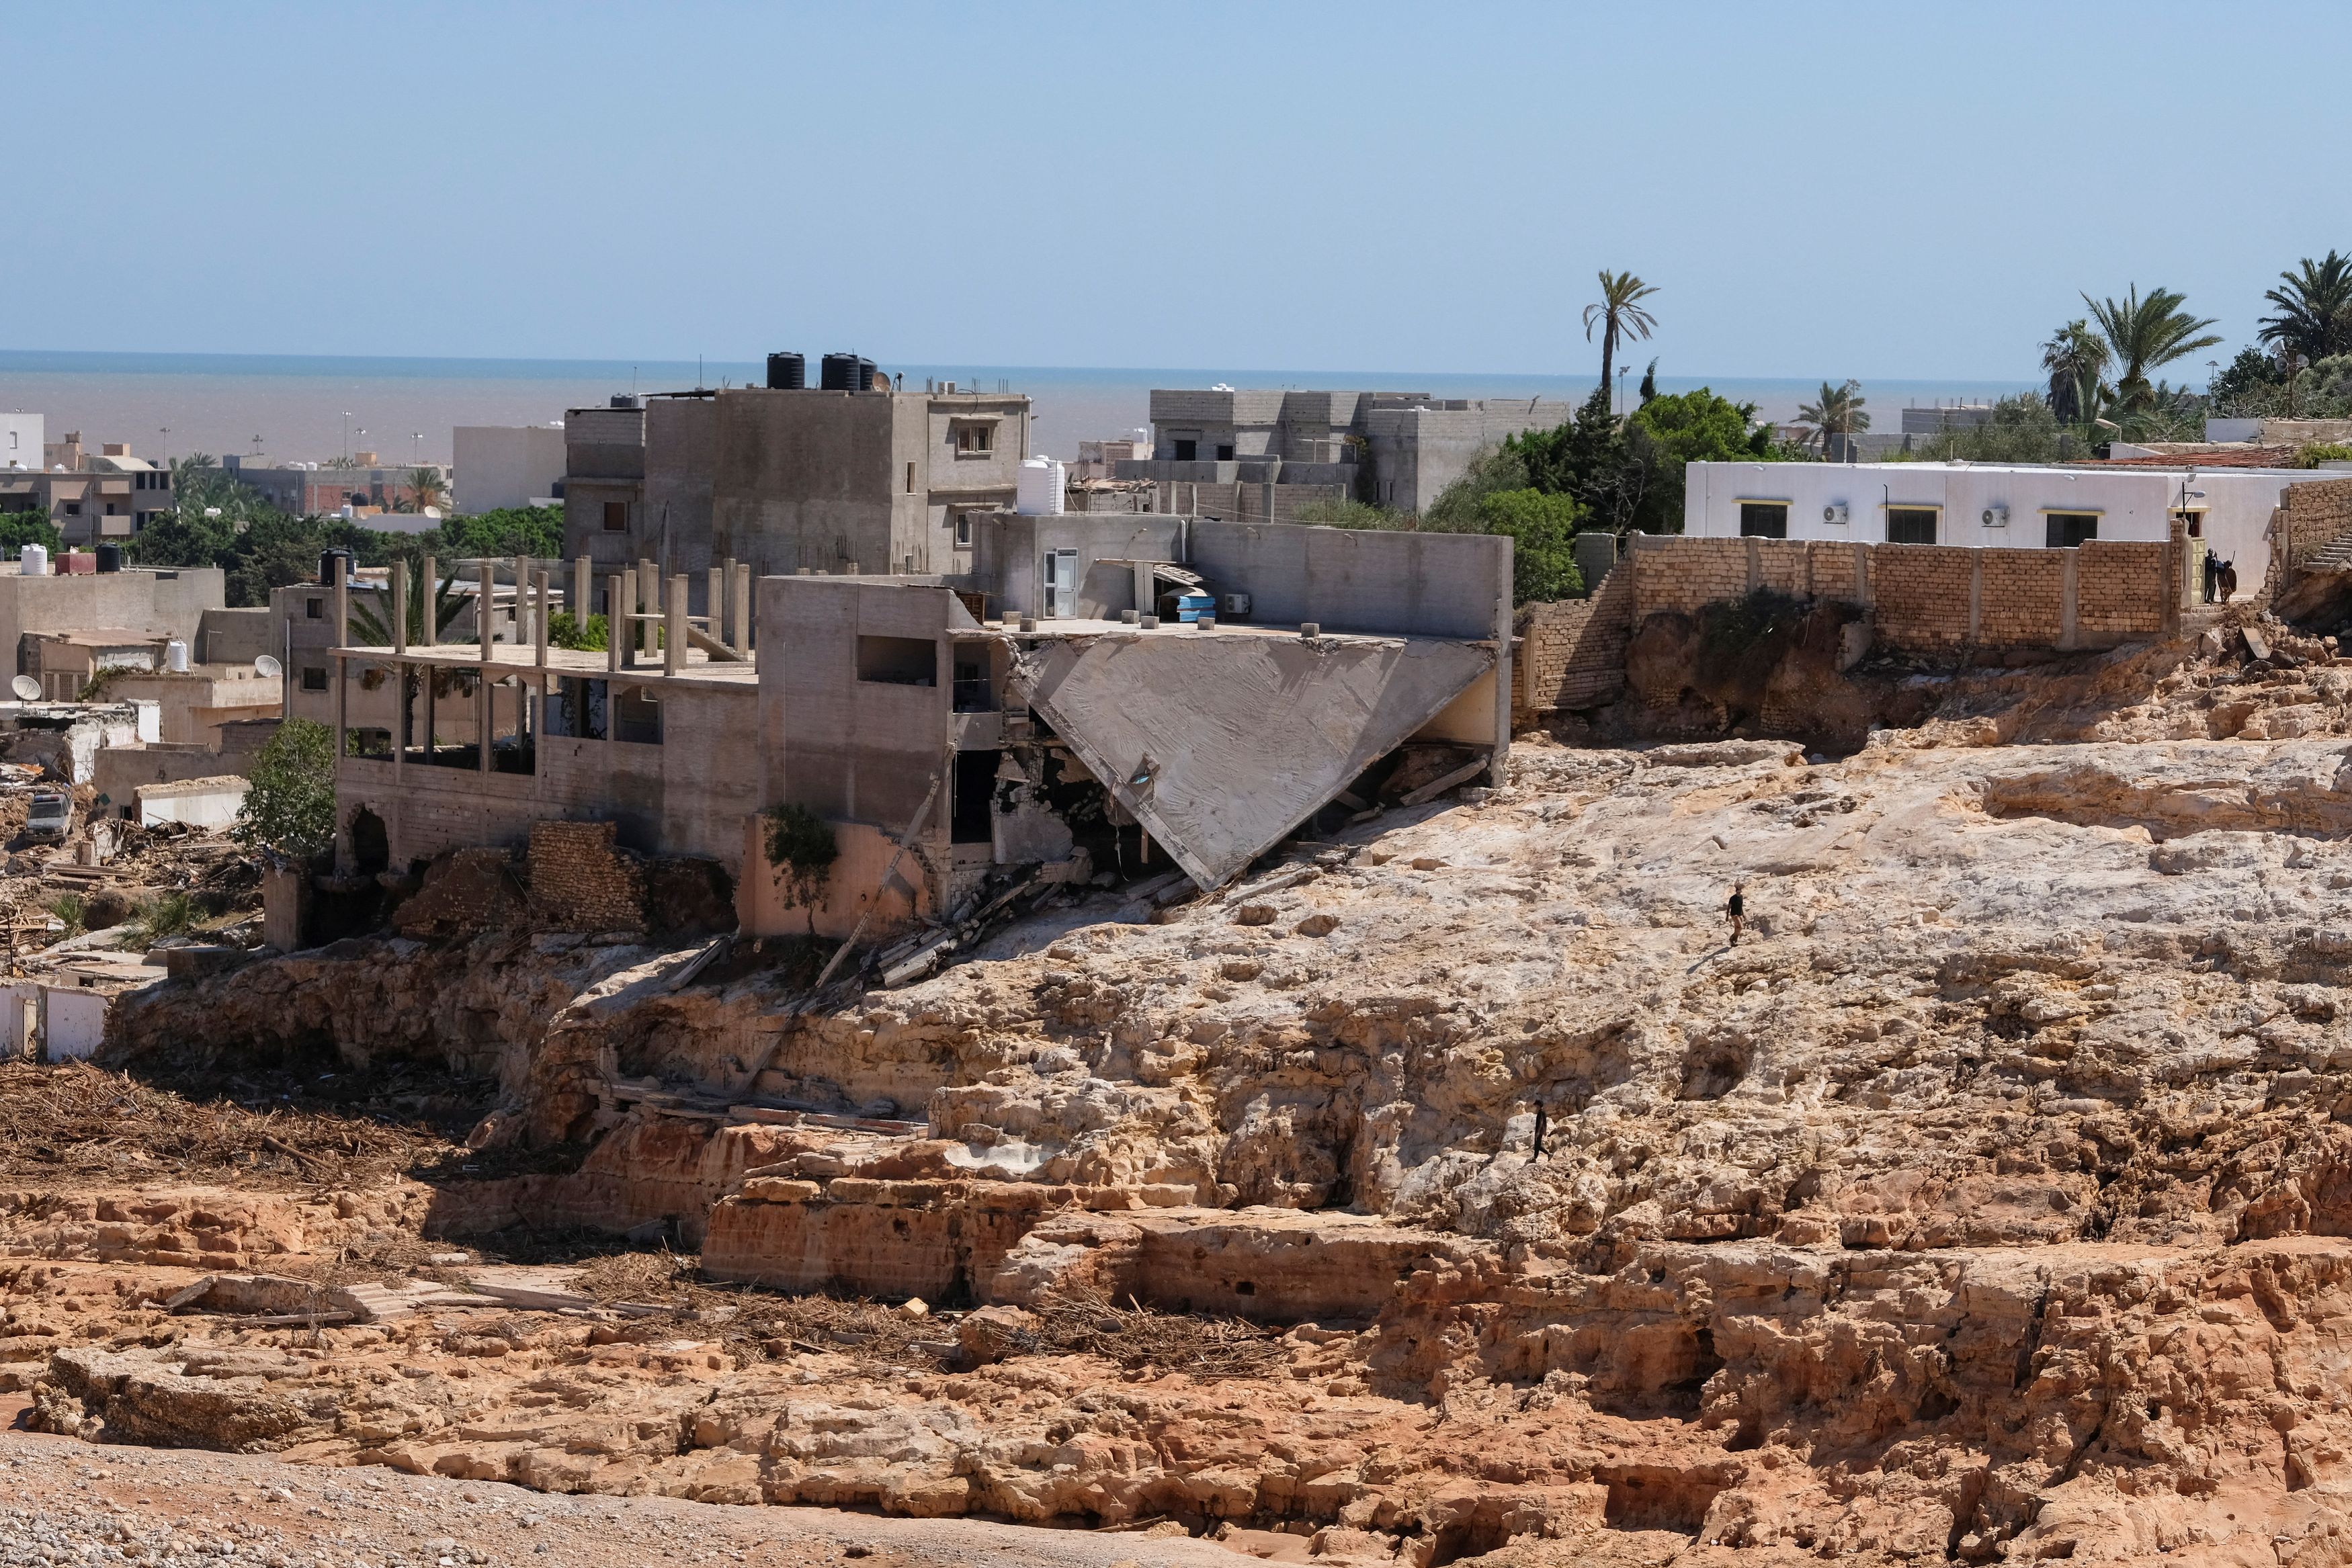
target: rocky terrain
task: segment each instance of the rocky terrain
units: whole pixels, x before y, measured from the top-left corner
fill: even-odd
[[[401,1173],[337,1166],[299,1140],[259,1184],[209,1176],[169,1188],[92,1167],[0,1197],[0,1245],[15,1255],[0,1359],[44,1428],[103,1440],[245,1448],[564,1492],[845,1506],[1087,1526],[1271,1554],[1335,1562],[1774,1563],[1820,1560],[2352,1563],[2343,1325],[2352,1312],[2352,744],[2344,739],[2352,664],[2315,640],[2228,628],[2185,644],[1944,681],[1927,720],[1834,761],[1762,739],[1615,750],[1523,744],[1504,788],[1370,821],[1209,899],[1106,894],[1023,923],[953,969],[900,990],[809,998],[760,957],[497,932],[443,942],[359,941],[156,991],[119,1009],[112,1059],[139,1070],[433,1071],[479,1089],[471,1135]],[[611,1241],[554,1246],[563,1225],[675,1251],[577,1266]],[[1749,917],[1736,946],[1721,912],[1738,886]]]

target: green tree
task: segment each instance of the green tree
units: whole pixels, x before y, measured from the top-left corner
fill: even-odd
[[[2296,271],[2281,273],[2281,287],[2267,290],[2263,298],[2279,312],[2260,321],[2260,340],[2290,350],[2305,363],[2352,351],[2352,260],[2331,249],[2320,262],[2303,257]]]
[[[525,555],[541,559],[560,559],[563,552],[563,513],[560,507],[528,508],[501,508],[445,519],[439,528],[419,537],[423,547],[446,559]]]
[[[2254,345],[2247,345],[2221,371],[2209,386],[2207,394],[2215,413],[2223,415],[2256,415],[2271,412],[2278,401],[2285,377],[2275,357]]]
[[[1630,339],[1647,340],[1656,322],[1641,302],[1658,291],[1629,272],[1612,272],[1604,268],[1597,274],[1602,299],[1585,308],[1582,319],[1588,341],[1591,340],[1596,323],[1601,328],[1602,363],[1600,388],[1605,401],[1611,392],[1613,361],[1621,341]]]
[[[2138,412],[2153,406],[2157,391],[2147,380],[2147,372],[2222,340],[2206,330],[2214,321],[2192,317],[2183,308],[2185,295],[2158,287],[2143,298],[2134,284],[2123,300],[2084,298],[2113,363],[2121,371],[2116,383],[2116,404],[2125,412]]]
[[[1627,458],[1645,470],[1637,486],[1630,526],[1652,534],[1681,532],[1686,492],[1686,465],[1696,462],[1786,461],[1794,453],[1773,443],[1769,428],[1755,423],[1756,405],[1731,402],[1704,387],[1686,393],[1659,395],[1643,403],[1626,421]]]
[[[1838,387],[1824,382],[1815,402],[1801,406],[1798,416],[1799,426],[1808,431],[1807,444],[1817,448],[1825,458],[1836,455],[1839,443],[1869,428],[1870,419],[1858,381],[1849,379]]]
[[[305,860],[331,848],[335,826],[335,740],[330,727],[313,720],[287,719],[255,756],[249,773],[249,788],[231,835],[239,842],[268,847]]]
[[[420,512],[430,507],[438,507],[446,498],[446,487],[437,468],[421,465],[411,470],[408,476],[408,486],[411,492],[411,503],[415,510]]]
[[[352,629],[365,646],[393,646],[388,588],[381,592],[372,589],[353,595],[351,614]],[[425,602],[421,561],[392,562],[392,570],[406,573],[409,583],[404,615],[406,641],[413,645],[423,643],[425,622]],[[456,579],[442,573],[431,592],[435,637],[440,642],[463,609],[467,599],[456,592]]]
[[[1647,366],[1638,390],[1639,402],[1645,405],[1659,396],[1655,375],[1658,361],[1654,357]]]
[[[1473,457],[1462,476],[1446,486],[1433,500],[1419,526],[1431,531],[1478,532],[1479,507],[1486,497],[1496,493],[1530,488],[1533,483],[1527,463],[1513,443],[1507,440],[1501,448],[1487,448]]]
[[[1514,542],[1514,601],[1517,603],[1569,598],[1581,593],[1584,585],[1573,558],[1571,540],[1587,515],[1585,507],[1570,496],[1525,489],[1490,494],[1479,502],[1477,532],[1509,537]]]
[[[47,548],[53,556],[62,551],[63,542],[59,532],[45,513],[37,509],[0,515],[0,556],[14,559],[26,544],[38,544]]]
[[[2086,425],[2095,417],[2102,403],[2102,381],[2109,358],[2109,350],[2084,318],[2063,324],[2042,347],[2042,367],[2048,377],[2048,404],[2058,423]]]

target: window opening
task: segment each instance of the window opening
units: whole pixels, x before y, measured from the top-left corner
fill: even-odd
[[[2046,547],[2053,549],[2077,548],[2084,541],[2097,538],[2098,514],[2053,512],[2046,515]]]
[[[1789,504],[1778,502],[1741,502],[1739,506],[1740,535],[1744,537],[1783,538],[1787,538]]]
[[[959,752],[955,758],[950,839],[953,843],[993,843],[993,806],[997,773],[1002,762],[1002,751],[993,750]]]
[[[1937,542],[1938,514],[1935,507],[1895,507],[1887,510],[1886,542],[1900,544],[1931,545]]]

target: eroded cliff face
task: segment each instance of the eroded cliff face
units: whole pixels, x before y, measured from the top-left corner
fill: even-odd
[[[553,1211],[614,1226],[690,1217],[712,1274],[985,1305],[934,1360],[887,1375],[820,1347],[614,1348],[532,1327],[442,1395],[355,1355],[282,1439],[422,1466],[553,1485],[1121,1522],[1157,1515],[1312,1529],[1324,1554],[1438,1562],[1499,1548],[1525,1561],[2086,1560],[2352,1562],[2341,1342],[2352,1269],[2351,754],[2325,669],[2263,672],[2205,658],[2131,677],[2145,703],[2095,722],[2182,737],[2006,747],[2000,725],[2087,723],[2072,705],[1955,714],[1830,763],[1766,741],[1622,752],[1520,746],[1507,788],[1318,848],[1234,891],[1121,924],[1109,900],[1028,923],[938,978],[815,1014],[763,975],[671,988],[687,956],[612,946],[371,947],[255,967],[132,1010],[127,1049],[299,1025],[352,1050],[462,1051],[498,1069],[508,1103],[485,1138],[604,1137],[579,1175],[434,1194],[445,1232]],[[1282,1372],[1239,1381],[1035,1349],[1034,1314],[1072,1295],[1252,1318],[1285,1333]],[[113,1374],[63,1365],[51,1378],[58,1424],[113,1422]],[[746,1125],[708,1110],[746,1087],[837,1119]],[[488,1437],[488,1411],[530,1386],[532,1415]],[[2301,699],[2212,718],[2241,686]],[[598,1450],[579,1435],[588,1421],[653,1436]],[[1723,901],[1744,884],[1748,930],[1730,946]]]

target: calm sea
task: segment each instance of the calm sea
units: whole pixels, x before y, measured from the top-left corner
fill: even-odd
[[[120,440],[140,456],[259,452],[282,460],[320,460],[355,450],[374,450],[385,462],[450,461],[453,425],[541,423],[562,419],[566,409],[604,403],[613,393],[758,383],[764,367],[749,363],[98,353],[0,350],[0,409],[42,413],[48,441],[78,430],[89,444]],[[1423,392],[1441,397],[1507,397],[1581,400],[1593,384],[1588,376],[1190,369],[1085,369],[894,363],[884,367],[917,387],[930,377],[977,389],[1021,391],[1034,399],[1035,444],[1048,454],[1072,458],[1081,440],[1120,436],[1148,423],[1148,393],[1154,387],[1233,387]],[[2013,383],[1906,379],[1864,383],[1864,392],[1881,428],[1893,428],[1904,404],[1981,401],[2021,389]],[[1723,395],[1756,404],[1762,419],[1786,421],[1819,389],[1819,378],[1661,378],[1662,390],[1677,392],[1706,384]]]

